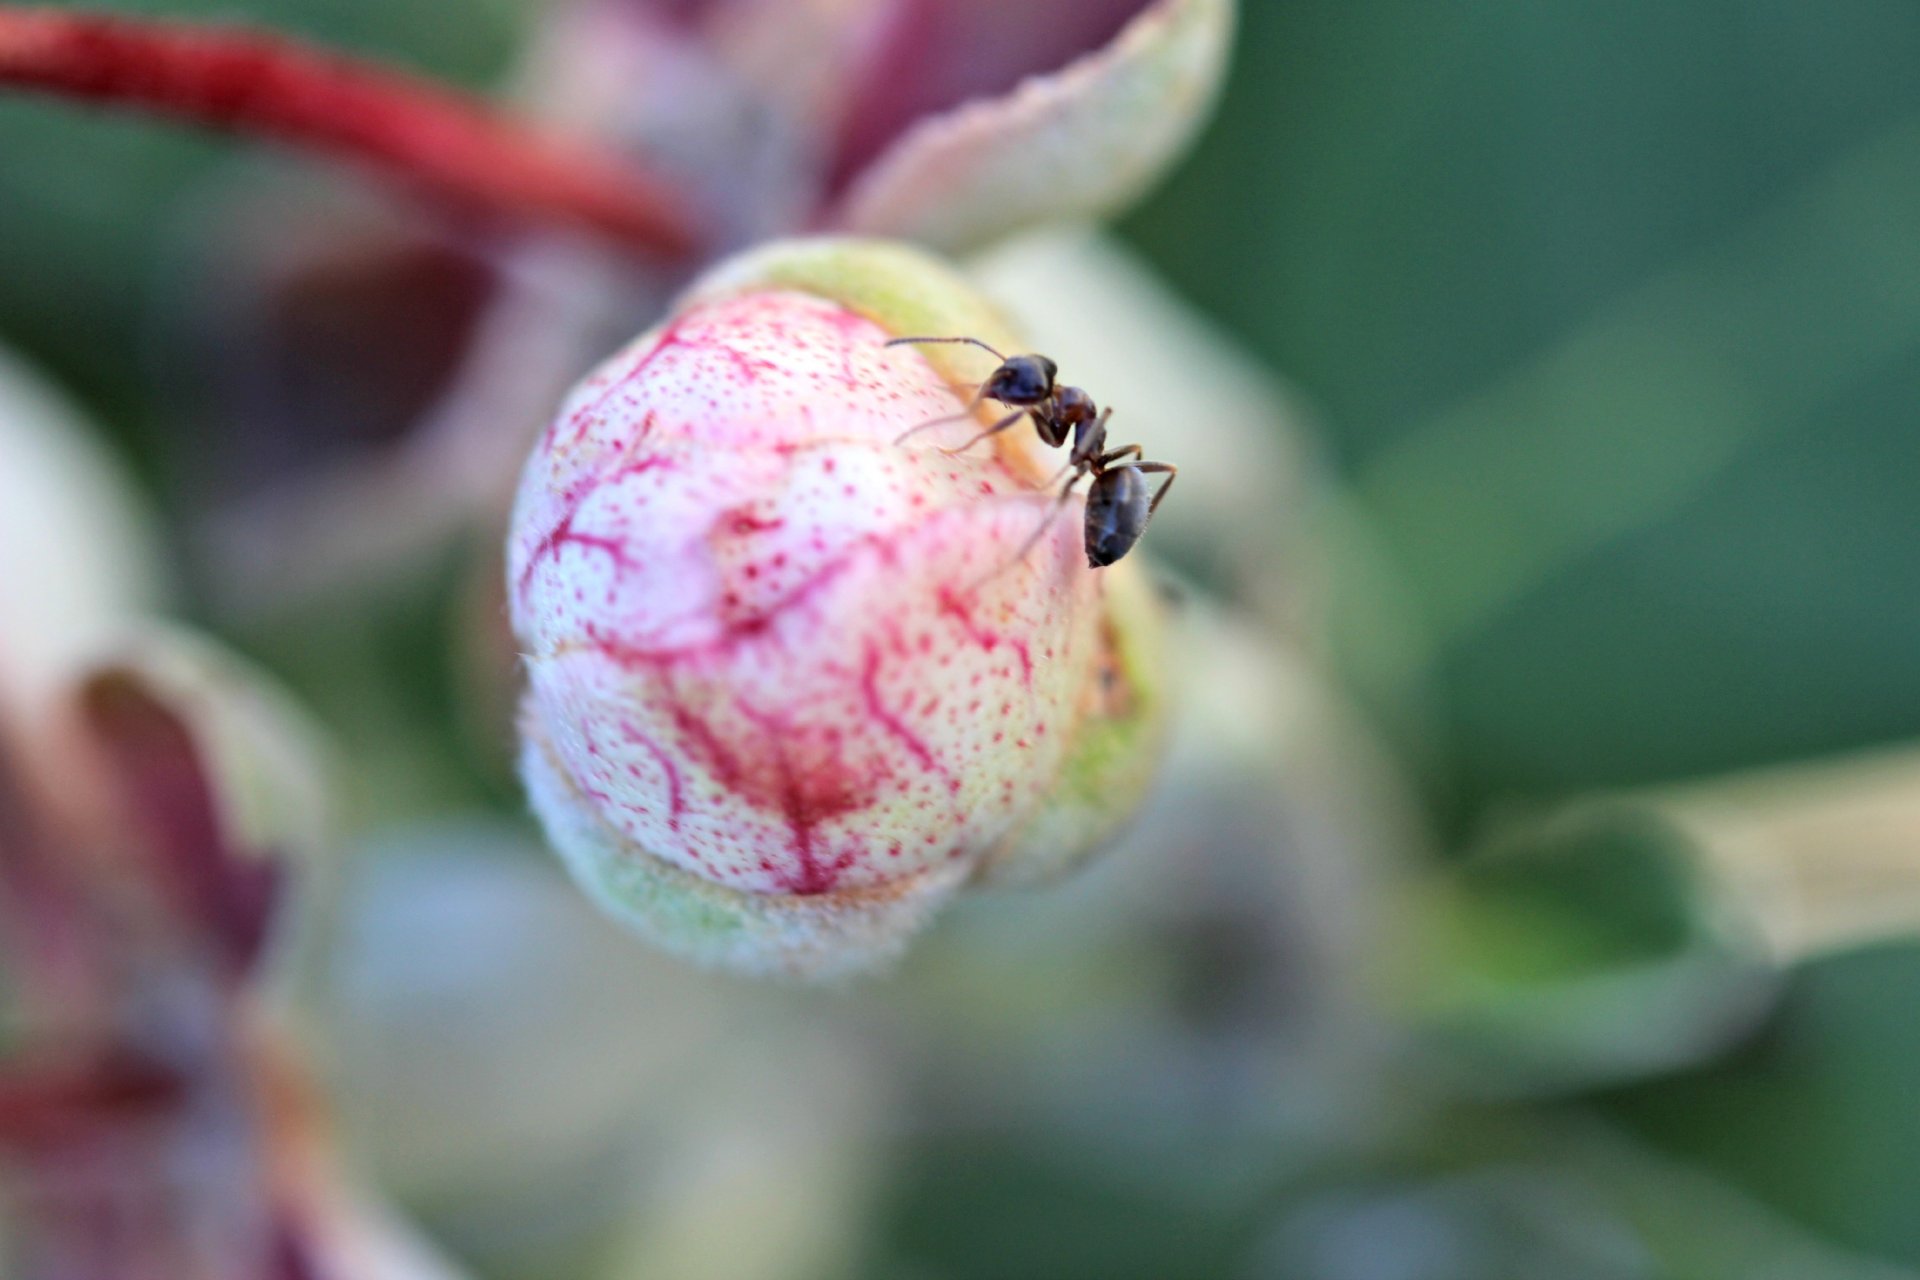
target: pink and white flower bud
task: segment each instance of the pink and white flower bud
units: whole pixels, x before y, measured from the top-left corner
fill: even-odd
[[[1046,481],[1059,464],[1028,431],[1010,431],[952,458],[940,450],[974,435],[984,414],[895,443],[913,425],[961,411],[993,360],[972,348],[886,347],[901,333],[967,333],[1016,347],[989,311],[941,265],[908,250],[864,242],[817,241],[771,246],[708,277],[665,323],[604,364],[573,393],[528,460],[511,526],[509,584],[512,618],[528,667],[522,766],[537,814],[578,879],[609,909],[677,952],[735,968],[819,976],[865,967],[897,950],[937,904],[970,880],[1027,878],[1065,868],[1130,809],[1155,757],[1162,706],[1150,678],[1159,617],[1134,561],[1096,572],[1086,566],[1077,501],[1022,555],[1052,506]]]

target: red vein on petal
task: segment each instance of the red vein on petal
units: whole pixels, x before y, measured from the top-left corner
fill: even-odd
[[[872,719],[900,741],[926,770],[946,775],[925,741],[910,729],[900,717],[883,704],[878,689],[880,657],[878,647],[870,641],[865,645],[860,686],[867,712]]]

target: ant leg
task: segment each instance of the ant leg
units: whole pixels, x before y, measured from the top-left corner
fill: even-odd
[[[1028,411],[1023,408],[1015,410],[995,424],[978,434],[961,446],[941,451],[947,455],[954,456],[965,452],[975,444],[1014,426],[1024,419]]]
[[[988,398],[984,384],[965,409],[958,413],[937,417],[918,424],[894,439],[893,444],[898,444],[921,431],[934,426],[965,420],[972,417],[980,406]]]
[[[966,590],[970,593],[996,578],[1024,560],[1050,528],[1072,495],[1074,485],[1085,471],[1082,467],[1067,483],[1049,509],[1046,518],[1013,556],[969,585]]]
[[[1022,546],[1012,559],[1013,564],[1024,560],[1054,523],[1073,493],[1073,487],[1079,478],[1077,473],[1062,489],[1058,497],[1050,507],[1046,517],[1040,525]]]
[[[1112,450],[1100,455],[1096,464],[1096,469],[1103,469],[1124,458],[1130,456],[1138,458],[1143,454],[1143,447],[1137,444],[1130,444]],[[1140,464],[1144,466],[1160,467],[1165,464]]]
[[[1164,497],[1171,488],[1177,475],[1178,469],[1174,464],[1151,462],[1141,462],[1136,464],[1136,470],[1145,473],[1165,473],[1166,479],[1159,487],[1150,503],[1148,515],[1149,520]]]
[[[970,344],[982,348],[1004,363],[1006,358],[1000,352],[980,339],[969,337],[902,337],[887,341],[884,346],[889,347],[912,344]]]

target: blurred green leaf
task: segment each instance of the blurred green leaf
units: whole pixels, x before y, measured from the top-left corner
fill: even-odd
[[[1247,1248],[1246,1206],[1168,1194],[1166,1185],[1139,1171],[1111,1165],[1101,1172],[1069,1149],[1050,1156],[1041,1134],[1027,1133],[1021,1139],[974,1137],[924,1143],[898,1182],[871,1272],[875,1278],[908,1275],[954,1280],[1006,1280],[1045,1277],[1049,1280],[1203,1280],[1239,1276],[1238,1258]]]
[[[1519,829],[1459,866],[1440,873],[1432,900],[1436,945],[1417,973],[1411,1007],[1428,1067],[1466,1093],[1496,1097],[1567,1090],[1670,1070],[1719,1050],[1764,1011],[1769,974],[1753,940],[1727,927],[1725,906],[1712,900],[1695,873],[1694,852],[1681,830],[1648,812],[1623,806],[1588,807]]]
[[[1483,0],[1446,4],[1297,2],[1251,7],[1222,122],[1187,168],[1130,226],[1152,256],[1325,402],[1337,452],[1348,461],[1432,644],[1410,656],[1438,700],[1439,780],[1465,807],[1514,790],[1538,793],[1681,776],[1920,733],[1920,671],[1908,658],[1920,616],[1920,565],[1909,552],[1918,444],[1909,409],[1920,390],[1920,289],[1910,232],[1920,219],[1920,9],[1893,0],[1518,6]]]
[[[1610,1109],[1655,1145],[1696,1163],[1787,1214],[1852,1247],[1876,1253],[1909,1266],[1920,1266],[1920,1218],[1912,1209],[1920,1197],[1920,1091],[1914,1087],[1915,1064],[1920,1062],[1920,943],[1876,947],[1808,964],[1792,977],[1773,1027],[1765,1038],[1721,1067],[1623,1092],[1610,1100]]]

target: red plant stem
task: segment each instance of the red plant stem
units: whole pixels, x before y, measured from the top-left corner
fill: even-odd
[[[630,164],[513,121],[453,90],[328,53],[276,36],[222,27],[202,27],[0,3],[0,86],[27,87],[79,99],[141,108],[202,124],[336,154],[474,210],[585,227],[659,256],[682,257],[698,244],[692,220],[666,188]]]
[[[182,1101],[187,1082],[171,1069],[133,1056],[113,1045],[91,1051],[40,1049],[36,1055],[16,1053],[0,1071],[0,1155],[15,1148],[45,1145],[85,1134],[150,1119]]]

